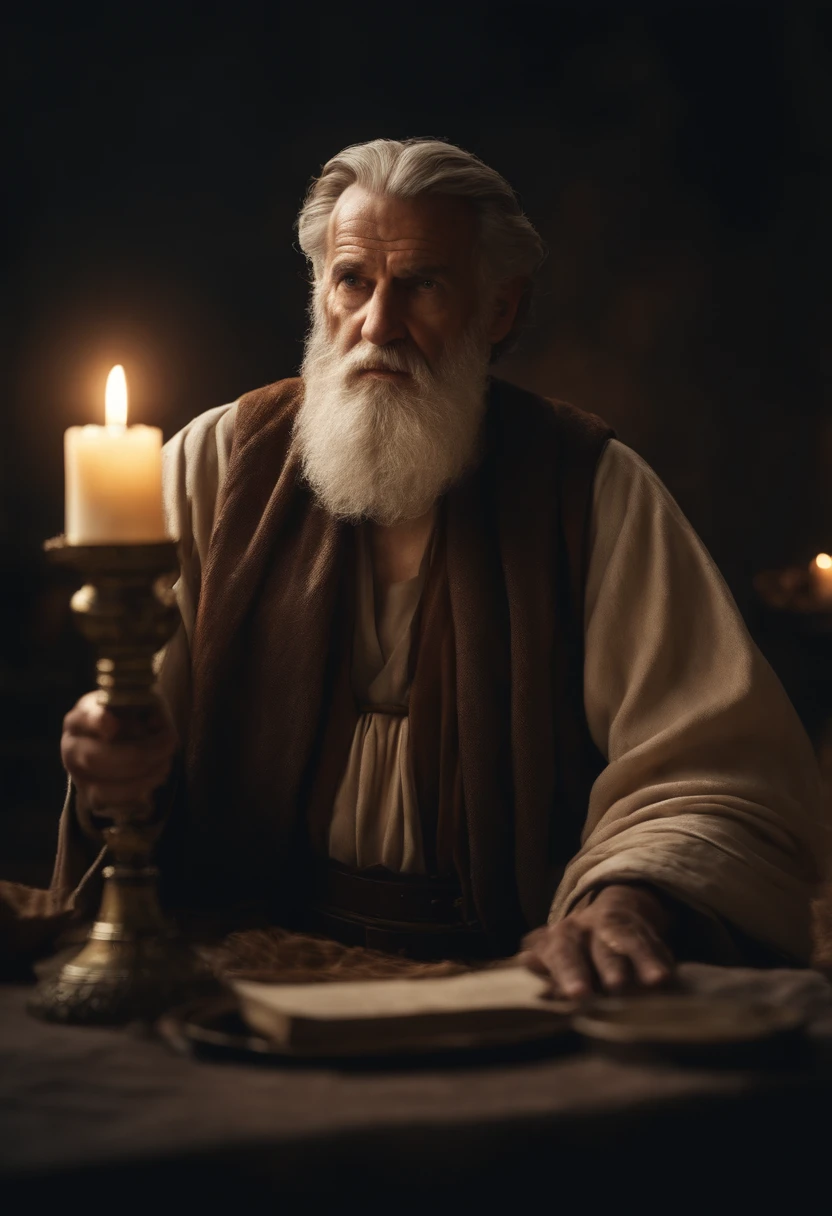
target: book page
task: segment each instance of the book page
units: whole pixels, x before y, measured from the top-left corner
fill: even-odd
[[[495,1009],[535,1009],[556,1013],[569,1010],[573,1006],[546,998],[548,982],[522,966],[511,966],[446,977],[417,979],[400,979],[292,985],[270,984],[239,980],[231,983],[244,1005],[254,1003],[286,1016],[320,1019],[389,1018],[406,1015]]]

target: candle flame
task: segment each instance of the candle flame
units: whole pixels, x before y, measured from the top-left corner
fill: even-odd
[[[819,553],[815,559],[815,564],[821,569],[828,569],[832,568],[832,556],[825,553]]]
[[[108,376],[105,393],[105,419],[107,426],[126,426],[128,408],[126,380],[123,365],[116,365],[111,370]]]

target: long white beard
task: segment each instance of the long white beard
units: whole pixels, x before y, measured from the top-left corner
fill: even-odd
[[[302,368],[306,391],[294,426],[305,476],[322,505],[336,517],[357,521],[364,518],[386,525],[421,516],[447,488],[457,481],[476,458],[484,408],[490,349],[479,318],[453,350],[446,351],[434,371],[429,368],[419,350],[411,345],[378,347],[363,341],[342,356],[330,338],[321,308],[316,300]],[[399,383],[354,374],[359,368],[370,366],[410,372],[410,379]]]

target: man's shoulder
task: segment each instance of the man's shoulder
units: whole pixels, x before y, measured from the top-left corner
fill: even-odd
[[[299,377],[283,378],[245,393],[237,400],[242,412],[264,408],[271,411],[296,406],[303,394],[303,379]]]
[[[232,402],[211,408],[197,415],[181,428],[165,445],[165,458],[169,462],[173,459],[183,459],[187,464],[201,463],[206,459],[213,459],[215,453],[229,457],[236,429],[243,425],[251,425],[263,411],[272,416],[277,412],[293,412],[302,393],[302,381],[296,377],[283,379],[243,394]]]
[[[253,443],[258,450],[271,449],[275,441],[285,449],[290,442],[295,417],[303,397],[304,382],[299,376],[279,380],[245,394],[239,399],[235,427],[235,444],[239,448]]]
[[[555,442],[572,441],[582,444],[603,445],[615,435],[614,430],[603,418],[579,406],[557,397],[543,395],[518,386],[508,381],[493,379],[490,386],[491,397],[506,424],[536,442],[548,436]]]
[[[612,519],[619,520],[639,512],[644,516],[645,526],[655,526],[660,519],[666,520],[669,516],[688,530],[691,526],[672,493],[657,472],[640,454],[619,440],[613,439],[606,447],[596,473],[594,493],[596,511],[603,511]]]
[[[208,444],[213,444],[224,435],[230,439],[233,434],[234,423],[239,404],[238,400],[211,408],[195,416],[170,438],[165,445],[165,452],[168,457],[172,452],[182,449],[188,456],[195,456]]]

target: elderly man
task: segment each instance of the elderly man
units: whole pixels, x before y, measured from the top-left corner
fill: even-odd
[[[341,940],[428,957],[509,954],[525,940],[526,958],[569,996],[665,981],[676,955],[805,961],[809,951],[809,902],[821,840],[817,774],[809,744],[779,683],[751,641],[719,572],[655,474],[596,417],[490,378],[490,367],[521,322],[543,246],[506,181],[475,157],[443,141],[379,140],[345,149],[326,164],[299,213],[299,240],[313,271],[311,322],[300,379],[283,380],[199,416],[167,444],[165,473],[170,529],[183,543],[179,598],[184,625],[164,656],[160,683],[184,748],[163,866],[171,902],[221,910],[262,909],[279,922],[316,929]],[[120,740],[115,721],[89,695],[67,716],[61,750],[76,791],[65,814],[55,889],[69,895],[95,857],[83,830],[95,808],[165,784],[176,744],[173,730],[163,725],[143,744]]]

